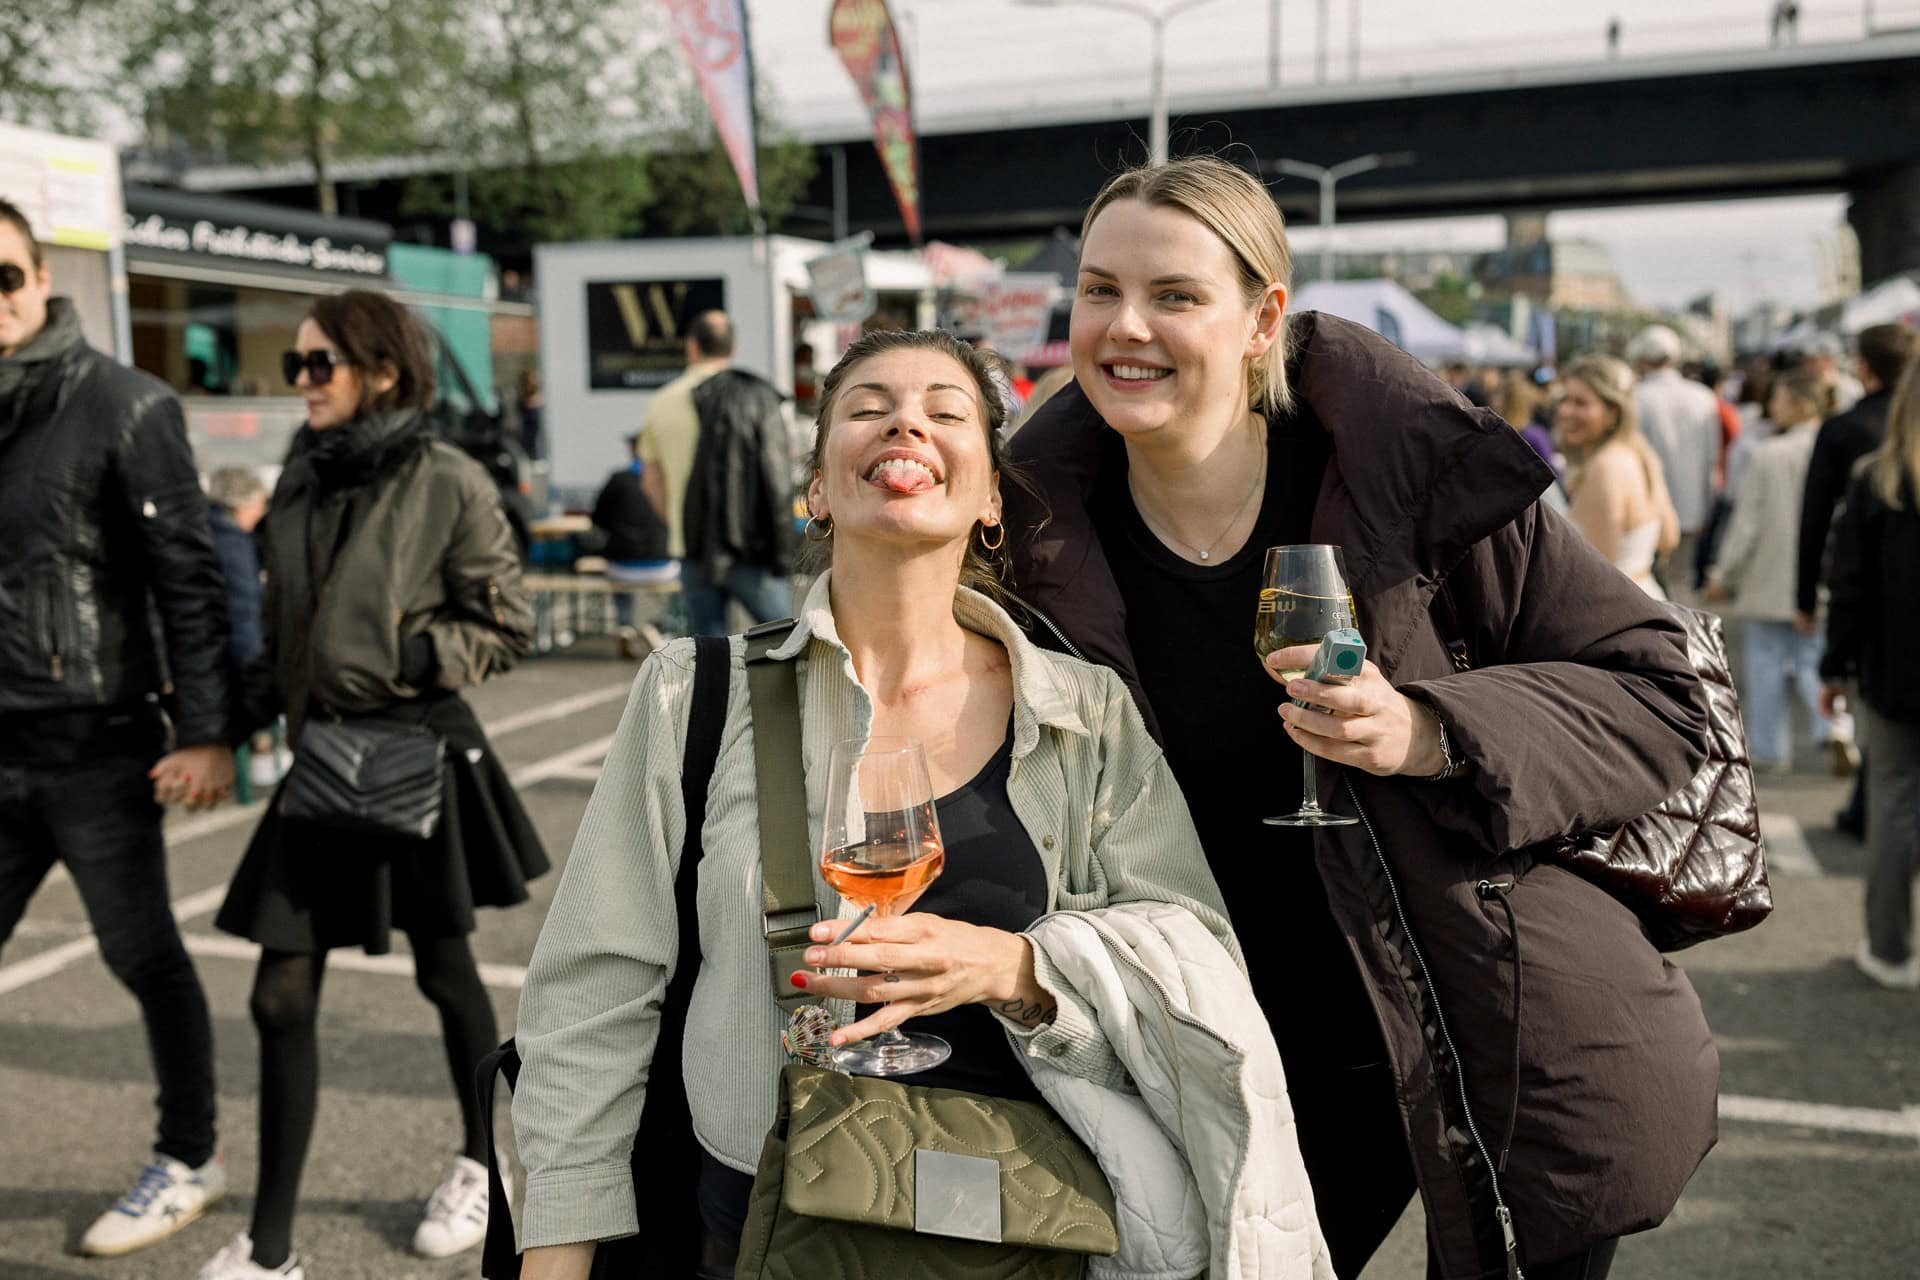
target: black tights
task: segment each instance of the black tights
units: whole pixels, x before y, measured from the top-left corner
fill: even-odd
[[[257,1196],[251,1226],[254,1262],[265,1267],[279,1266],[290,1254],[292,1227],[300,1179],[311,1136],[317,1104],[319,1068],[316,1027],[325,954],[267,951],[262,955],[249,1007],[261,1040],[260,1147]],[[440,1012],[446,1055],[462,1113],[464,1155],[484,1163],[488,1153],[474,1079],[478,1064],[498,1040],[497,1022],[465,936],[425,938],[410,934],[418,987]]]

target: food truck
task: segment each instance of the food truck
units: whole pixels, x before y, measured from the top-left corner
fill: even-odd
[[[809,264],[836,253],[836,246],[795,237],[771,236],[574,243],[537,246],[534,259],[551,489],[555,506],[587,507],[609,474],[627,462],[627,438],[640,428],[654,393],[684,370],[687,327],[704,310],[723,309],[734,323],[736,365],[766,378],[784,394],[803,400],[791,421],[796,457],[810,447],[812,422],[805,405],[814,370],[824,372],[859,333],[858,320],[824,317],[816,304]],[[890,327],[918,327],[933,324],[935,283],[925,259],[919,253],[876,251],[856,254],[873,319]]]

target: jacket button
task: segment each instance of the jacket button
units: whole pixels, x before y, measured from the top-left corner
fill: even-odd
[[[158,513],[156,504],[150,499],[142,503],[142,515],[146,518],[151,519],[156,518]]]
[[[1054,849],[1056,842],[1055,837],[1051,833],[1042,837],[1042,848],[1049,850]]]
[[[1064,1056],[1067,1051],[1067,1047],[1064,1043],[1057,1042],[1047,1045],[1045,1052],[1050,1056],[1057,1057]]]

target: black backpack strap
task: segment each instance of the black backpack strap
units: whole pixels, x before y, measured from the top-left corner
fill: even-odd
[[[680,1268],[672,1274],[691,1274],[698,1255],[697,1150],[686,1105],[680,1059],[686,1014],[700,959],[696,900],[697,868],[704,854],[703,831],[711,781],[725,727],[731,672],[730,644],[726,637],[698,637],[695,641],[695,675],[681,775],[685,830],[675,889],[680,949],[663,1004],[647,1099],[632,1158],[641,1231],[636,1236],[602,1245],[596,1252],[594,1277],[635,1275],[639,1257]],[[479,1069],[479,1093],[489,1149],[490,1211],[481,1272],[485,1280],[519,1280],[521,1265],[493,1134],[495,1079],[504,1073],[510,1093],[516,1087],[521,1061],[511,1038],[484,1059]]]

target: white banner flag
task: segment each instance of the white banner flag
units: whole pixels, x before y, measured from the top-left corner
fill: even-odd
[[[743,0],[666,0],[677,34],[693,68],[750,210],[758,210],[756,133],[750,44]]]
[[[865,266],[866,250],[872,239],[871,233],[863,233],[806,262],[810,283],[809,292],[816,317],[821,319],[857,323],[875,311],[876,298],[866,279]]]

